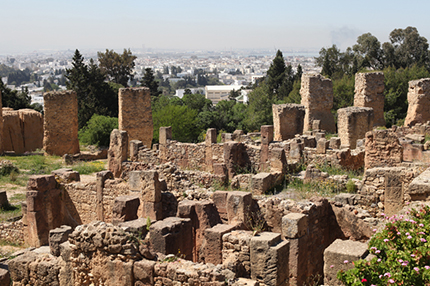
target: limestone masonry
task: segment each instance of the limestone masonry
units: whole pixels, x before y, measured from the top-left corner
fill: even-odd
[[[355,85],[354,106],[359,107],[368,107],[373,108],[374,114],[374,126],[385,126],[384,111],[384,101],[385,97],[383,93],[384,93],[384,74],[381,72],[373,72],[369,73],[356,73],[355,78]]]
[[[412,126],[418,123],[424,123],[430,120],[430,108],[429,110],[430,102],[430,78],[424,78],[426,79],[415,80],[409,82],[409,88],[407,97],[408,101],[408,108],[407,115],[405,121],[405,126]]]
[[[119,130],[127,131],[130,140],[141,140],[146,147],[151,147],[153,135],[153,128],[151,104],[151,98],[149,89],[145,87],[141,87],[139,88],[123,88],[119,89],[119,96],[118,94],[119,102],[119,114],[118,116]]]
[[[78,130],[78,106],[76,93],[72,91],[64,91],[60,92],[50,92],[44,94],[44,131],[43,148],[48,154],[62,156],[65,154],[74,154],[79,153]]]
[[[308,131],[312,129],[313,120],[320,120],[322,124],[320,128],[331,133],[336,133],[334,118],[331,112],[333,105],[333,89],[331,80],[323,77],[322,75],[302,74],[300,94],[301,96],[301,103],[306,109],[306,113],[304,121],[304,131]]]

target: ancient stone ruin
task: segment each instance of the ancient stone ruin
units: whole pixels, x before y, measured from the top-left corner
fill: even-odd
[[[372,72],[368,73],[356,73],[355,78],[355,87],[354,106],[359,107],[368,107],[373,108],[374,116],[374,126],[385,126],[384,109],[384,101],[385,97],[383,93],[384,91],[384,74],[381,72]]]
[[[80,174],[70,169],[55,170],[51,175],[34,176],[29,178],[21,228],[25,234],[19,237],[37,249],[23,251],[8,263],[9,273],[14,285],[273,285],[340,285],[335,275],[341,269],[345,270],[353,264],[345,265],[344,260],[370,259],[366,241],[385,223],[379,219],[382,213],[396,214],[407,204],[430,199],[430,145],[424,142],[424,136],[430,133],[430,124],[417,124],[412,127],[394,127],[384,130],[373,129],[374,108],[365,107],[348,107],[338,111],[338,137],[327,137],[324,118],[312,117],[311,130],[302,131],[307,119],[302,105],[273,105],[275,125],[261,126],[260,132],[245,134],[241,129],[223,136],[223,142],[216,143],[217,129],[207,130],[205,143],[182,143],[172,139],[172,127],[160,127],[160,142],[151,147],[138,139],[130,140],[129,130],[112,130],[109,150],[108,170],[97,173],[93,181],[81,182]],[[303,199],[285,189],[286,183],[298,179],[305,183],[335,185],[341,191],[352,184],[356,192],[335,194],[332,198],[314,197]],[[361,179],[350,178],[346,175],[330,175],[317,167],[324,165],[354,170],[365,169]],[[305,111],[314,114],[323,114],[322,109],[310,105]],[[319,77],[311,78],[322,85],[325,80]],[[5,273],[0,280],[10,283]],[[3,226],[1,236],[8,228]]]
[[[430,111],[428,107],[430,106],[430,78],[415,80],[409,82],[409,88],[407,97],[408,99],[408,108],[407,115],[405,121],[405,126],[412,126],[418,123],[424,123],[430,120]]]
[[[118,97],[119,99],[119,113],[118,118],[119,130],[127,131],[130,140],[141,140],[145,146],[150,147],[152,142],[153,134],[152,112],[151,105],[151,98],[149,89],[145,87],[139,88],[120,88]]]
[[[65,154],[74,154],[79,153],[78,130],[78,106],[76,93],[72,91],[64,91],[60,92],[49,92],[44,94],[44,132],[43,147],[47,154],[62,156]]]
[[[304,131],[308,131],[312,129],[313,120],[321,120],[321,129],[331,133],[335,133],[336,129],[333,114],[332,116],[331,110],[333,106],[333,92],[332,81],[323,77],[322,75],[302,74],[300,94],[301,96],[301,104],[305,106],[306,112],[304,122]]]

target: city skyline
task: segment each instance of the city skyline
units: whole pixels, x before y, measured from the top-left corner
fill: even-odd
[[[11,1],[0,0],[3,14],[0,18],[0,55],[26,53],[34,51],[87,49],[103,51],[107,49],[121,50],[125,48],[137,49],[206,50],[226,51],[243,49],[296,50],[315,52],[322,48],[335,44],[343,50],[347,47],[353,45],[359,35],[369,32],[378,38],[381,43],[388,41],[389,33],[396,28],[416,27],[421,35],[430,40],[430,25],[425,14],[430,6],[430,1],[409,1],[407,5],[402,1],[372,1],[348,2],[335,0],[329,1],[265,1],[221,1],[208,2],[191,0],[177,1],[138,1],[132,0],[120,1],[54,1],[50,0],[36,1],[23,0]]]

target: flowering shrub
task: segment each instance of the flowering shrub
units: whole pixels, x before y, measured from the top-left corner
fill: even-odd
[[[426,206],[419,210],[412,209],[407,217],[402,215],[390,217],[385,217],[388,221],[383,231],[375,234],[369,242],[369,251],[376,256],[370,261],[361,260],[354,262],[354,268],[347,271],[339,270],[337,278],[347,285],[351,285],[355,286],[362,285],[370,286],[391,285],[430,285],[430,207]]]

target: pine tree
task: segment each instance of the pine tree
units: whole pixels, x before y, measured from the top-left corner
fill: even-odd
[[[145,71],[145,73],[141,81],[141,86],[147,87],[150,89],[151,97],[153,100],[157,99],[160,94],[160,91],[158,91],[158,84],[156,80],[155,82],[155,78],[153,72],[151,68],[146,68]]]
[[[286,67],[282,52],[278,50],[276,55],[272,62],[270,67],[268,71],[267,72],[267,85],[269,89],[269,91],[271,91],[273,95],[276,95],[284,80]]]

